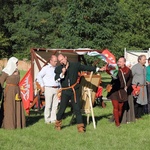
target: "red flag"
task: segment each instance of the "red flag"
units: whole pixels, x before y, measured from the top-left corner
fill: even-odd
[[[106,68],[106,72],[110,75],[112,75],[115,79],[118,73],[118,67],[116,63],[116,59],[114,55],[107,49],[106,49],[104,50],[103,50],[102,54],[106,57],[106,61],[107,63]]]
[[[33,85],[31,73],[31,67],[22,79],[19,84],[21,93],[21,97],[23,102],[24,109],[25,109],[27,114],[29,115],[30,103],[31,102],[33,101]]]
[[[115,79],[118,73],[118,67],[116,63],[116,59],[114,55],[107,49],[105,49],[105,51],[104,49],[102,53],[95,52],[97,51],[88,52],[87,55],[92,56],[96,56],[107,63],[106,68],[106,72],[111,75],[112,75]]]
[[[106,60],[108,64],[116,64],[116,59],[114,55],[107,49],[105,49],[105,51],[104,49],[102,53],[106,58]]]
[[[97,98],[102,96],[103,88],[102,86],[99,86],[97,90],[96,95]]]

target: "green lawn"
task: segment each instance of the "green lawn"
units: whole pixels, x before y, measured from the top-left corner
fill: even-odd
[[[26,73],[26,71],[21,70],[20,73],[20,78],[22,79]]]
[[[104,73],[101,74],[101,77],[102,81],[101,85],[103,88],[103,96],[106,97],[107,93],[107,91],[105,89],[107,85],[108,84],[109,84],[111,80],[111,76],[104,72]]]
[[[65,116],[63,122],[63,127],[61,131],[56,131],[53,124],[48,125],[44,123],[43,113],[41,110],[41,114],[31,110],[31,116],[26,117],[27,123],[27,127],[23,129],[12,130],[8,130],[0,129],[0,150],[48,150],[46,149],[53,150],[131,150],[150,150],[150,127],[149,129],[150,121],[150,115],[145,115],[142,120],[139,120],[135,123],[125,124],[121,125],[121,128],[117,128],[114,123],[110,123],[108,120],[112,114],[112,104],[108,101],[106,104],[106,108],[102,108],[98,106],[94,107],[94,111],[96,122],[97,129],[94,129],[93,126],[92,121],[90,117],[90,124],[86,126],[86,133],[77,133],[76,123],[70,126],[69,124],[72,116],[70,112],[70,108],[68,107],[65,113]],[[83,115],[84,123],[86,123],[86,115]],[[104,77],[103,78],[104,85],[106,83]]]
[[[17,129],[18,130],[8,130],[0,129],[0,149],[5,150],[44,150],[48,149],[57,150],[100,150],[98,149],[107,150],[119,150],[121,149],[126,150],[130,149],[139,150],[148,150],[150,146],[150,140],[149,142],[150,135],[150,131],[149,127],[150,121],[150,116],[144,116],[142,120],[137,121],[136,123],[124,124],[119,128],[115,127],[114,123],[110,123],[108,120],[111,115],[112,111],[112,107],[111,102],[106,102],[107,105],[105,109],[97,106],[94,109],[95,116],[97,127],[96,129],[93,128],[92,119],[90,124],[86,126],[86,133],[81,134],[77,132],[76,124],[69,126],[69,123],[71,119],[70,108],[67,109],[65,117],[63,121],[63,127],[61,131],[56,131],[53,124],[48,125],[44,123],[43,114],[37,114],[34,110],[28,118],[27,116],[27,127],[21,130]],[[86,117],[84,114],[84,122],[86,122]]]

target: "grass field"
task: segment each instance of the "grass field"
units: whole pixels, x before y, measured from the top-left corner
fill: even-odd
[[[21,70],[20,73],[20,78],[22,79],[24,76],[26,72],[27,71]]]
[[[144,116],[142,120],[137,121],[136,123],[124,124],[119,128],[115,127],[114,123],[110,123],[108,120],[111,115],[112,109],[111,102],[106,102],[107,105],[105,109],[103,109],[97,106],[94,109],[95,116],[97,128],[95,130],[91,121],[86,127],[86,133],[82,134],[78,133],[75,124],[68,126],[71,119],[70,108],[67,109],[65,117],[63,121],[63,127],[61,131],[56,131],[53,124],[48,125],[44,123],[43,114],[37,114],[31,111],[31,115],[27,119],[27,127],[21,130],[17,129],[18,130],[8,130],[0,129],[0,149],[3,150],[44,150],[48,149],[57,150],[100,150],[98,149],[105,150],[121,150],[119,149],[127,150],[131,149],[138,150],[149,150],[150,146],[150,131],[149,127],[150,121],[150,116]],[[84,122],[86,122],[86,116],[83,116]]]
[[[54,124],[50,124],[48,125],[44,123],[43,114],[41,110],[41,114],[31,110],[31,116],[26,117],[27,123],[27,127],[23,129],[9,130],[0,129],[0,150],[48,150],[46,149],[53,150],[131,150],[150,150],[150,116],[146,115],[140,120],[134,123],[127,124],[123,124],[119,129],[114,124],[108,121],[112,114],[112,107],[111,102],[107,101],[106,104],[106,108],[102,108],[98,106],[94,107],[94,111],[96,122],[97,129],[93,128],[92,120],[90,120],[90,124],[86,126],[86,132],[82,134],[77,132],[76,124],[74,119],[74,125],[69,125],[72,116],[70,112],[70,107],[67,108],[63,121],[63,127],[61,131],[54,130]],[[102,79],[104,85],[107,82],[111,79],[107,76],[105,81],[105,73]],[[86,115],[83,115],[84,122],[86,123]]]

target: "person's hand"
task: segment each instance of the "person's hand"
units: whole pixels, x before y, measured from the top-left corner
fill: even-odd
[[[69,62],[67,62],[66,67],[67,70],[69,66]]]
[[[102,71],[106,71],[106,66],[103,66],[103,67],[98,70]]]
[[[64,75],[66,71],[69,66],[69,62],[67,62],[67,63],[62,69],[62,75]]]
[[[67,69],[64,67],[62,69],[62,75],[64,75]]]
[[[127,86],[125,86],[124,90],[127,91]]]

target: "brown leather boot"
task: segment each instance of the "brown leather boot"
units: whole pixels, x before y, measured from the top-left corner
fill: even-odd
[[[81,124],[77,124],[77,126],[78,132],[82,133],[85,132],[84,124],[82,122]]]
[[[55,129],[57,130],[61,130],[62,120],[56,120],[55,125]]]

